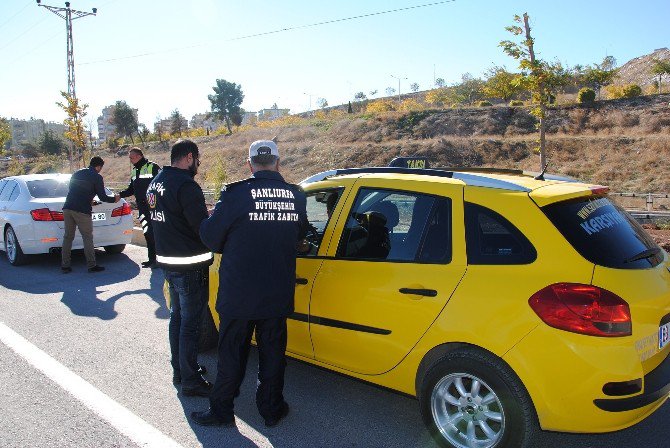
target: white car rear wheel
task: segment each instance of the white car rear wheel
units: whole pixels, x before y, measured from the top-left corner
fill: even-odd
[[[5,232],[5,250],[8,261],[13,265],[16,266],[27,263],[27,256],[23,252],[20,246],[20,244],[12,227],[8,226]]]

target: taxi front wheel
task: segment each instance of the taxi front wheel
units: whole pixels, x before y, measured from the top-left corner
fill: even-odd
[[[434,363],[428,370],[422,382],[419,397],[419,402],[422,416],[434,439],[443,447],[458,448],[471,448],[531,447],[533,439],[538,429],[537,420],[533,406],[527,392],[516,375],[502,360],[486,352],[468,348],[451,351]]]

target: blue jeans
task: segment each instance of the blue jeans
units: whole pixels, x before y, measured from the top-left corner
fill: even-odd
[[[164,270],[165,278],[168,282],[171,305],[169,328],[169,337],[171,353],[171,362],[174,372],[181,375],[182,389],[188,389],[196,387],[203,381],[198,372],[197,360],[199,332],[203,312],[208,301],[208,272],[206,267],[204,270],[197,270],[181,272]]]

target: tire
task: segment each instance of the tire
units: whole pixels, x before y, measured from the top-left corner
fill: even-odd
[[[20,244],[12,227],[8,226],[5,231],[4,239],[5,243],[5,253],[10,264],[17,266],[27,263],[28,258],[23,252],[21,248]]]
[[[103,247],[106,253],[113,254],[117,254],[122,253],[126,246],[125,244],[118,244],[116,245],[112,245]]]
[[[199,340],[198,342],[199,352],[205,352],[215,348],[218,344],[218,332],[214,323],[209,307],[207,306],[203,313],[199,334]]]
[[[499,358],[486,352],[470,348],[462,348],[448,353],[432,365],[428,370],[421,384],[419,401],[422,417],[433,437],[440,446],[454,448],[500,448],[504,447],[525,448],[533,447],[533,440],[539,427],[532,402],[525,388],[514,372]]]

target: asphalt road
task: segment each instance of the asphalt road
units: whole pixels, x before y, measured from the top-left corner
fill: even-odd
[[[87,274],[82,253],[75,252],[72,274],[61,275],[58,256],[37,256],[29,266],[11,267],[0,252],[0,447],[135,447],[139,446],[230,447],[435,447],[424,427],[414,399],[296,361],[288,361],[285,394],[292,407],[290,415],[275,428],[266,429],[255,408],[254,399],[256,353],[253,349],[248,372],[236,405],[237,428],[203,428],[190,423],[187,417],[191,411],[206,409],[207,399],[182,397],[172,385],[167,336],[168,313],[162,297],[162,272],[138,268],[138,264],[145,258],[145,248],[128,246],[124,253],[113,256],[98,251],[98,262],[108,269],[102,273]],[[542,433],[537,444],[543,448],[560,447],[662,447],[670,438],[670,404],[666,403],[660,410],[643,422],[627,430],[605,435],[581,435]],[[201,354],[200,361],[213,373],[216,361],[215,351]]]

